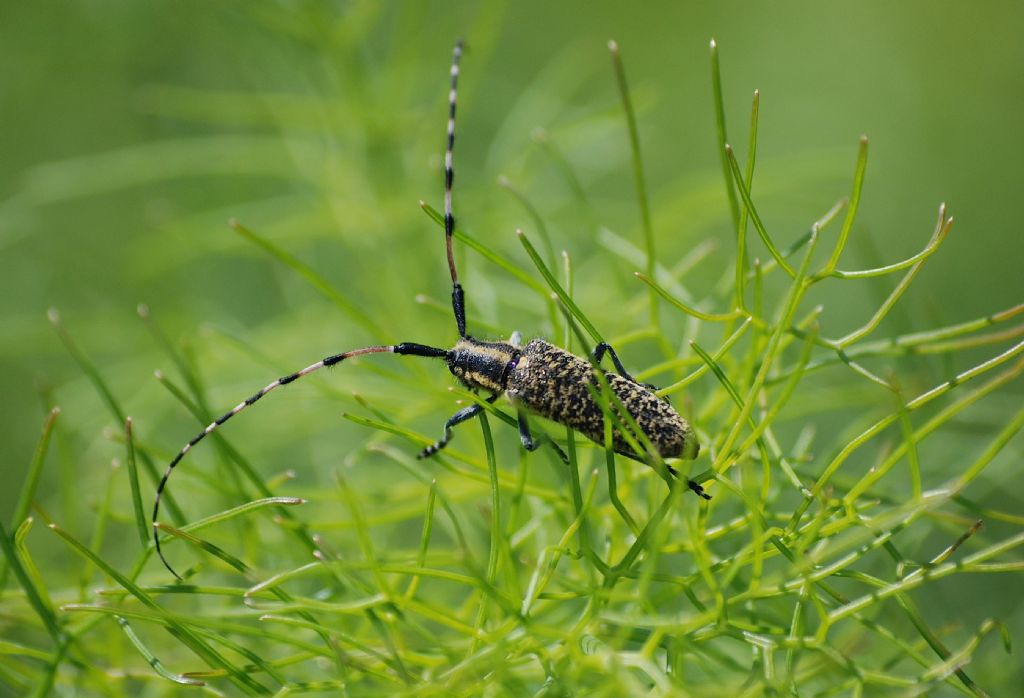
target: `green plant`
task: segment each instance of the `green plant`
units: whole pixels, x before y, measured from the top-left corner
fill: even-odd
[[[950,578],[1020,573],[1021,516],[978,501],[968,489],[1024,425],[1024,409],[990,410],[971,449],[951,448],[942,437],[1024,371],[1023,305],[928,331],[890,332],[886,319],[928,258],[939,250],[953,223],[941,206],[931,238],[918,254],[897,263],[853,272],[838,268],[853,231],[867,165],[867,141],[861,140],[850,197],[833,206],[788,246],[780,246],[759,214],[754,191],[759,101],[755,92],[743,167],[726,132],[717,49],[712,45],[712,75],[722,166],[736,244],[734,265],[700,295],[684,283],[685,272],[709,257],[706,245],[670,269],[657,254],[636,122],[618,49],[611,53],[626,116],[641,216],[642,248],[605,229],[600,238],[619,267],[641,258],[644,270],[620,305],[647,314],[609,341],[657,357],[638,379],[657,383],[691,415],[705,448],[697,478],[715,497],[708,505],[685,495],[685,479],[668,488],[653,470],[623,463],[565,432],[569,469],[545,453],[518,453],[497,422],[515,423],[506,406],[485,404],[478,441],[465,433],[432,464],[417,463],[411,455],[436,437],[408,424],[435,425],[451,400],[416,395],[415,383],[441,384],[427,367],[365,362],[344,368],[327,400],[354,403],[347,418],[364,429],[357,443],[345,442],[302,466],[328,474],[335,489],[289,484],[291,474],[265,474],[241,453],[228,429],[167,498],[169,555],[197,560],[182,586],[152,562],[140,467],[152,481],[168,458],[166,447],[136,438],[118,390],[53,314],[51,318],[78,365],[119,424],[124,467],[111,471],[88,537],[40,507],[28,517],[58,412],[50,413],[13,518],[0,533],[9,585],[0,601],[6,621],[0,680],[13,690],[162,691],[166,680],[240,693],[343,692],[353,695],[770,694],[831,695],[946,691],[976,696],[993,689],[967,662],[1006,628],[995,619],[968,627],[935,624],[913,593]],[[525,257],[502,253],[484,236],[459,230],[458,241],[485,261],[507,294],[544,310],[550,335],[578,351],[609,319],[584,314],[601,279],[583,281],[569,255],[543,254],[521,233]],[[231,344],[268,365],[258,346],[217,335],[204,347],[170,342],[145,308],[141,313],[180,377],[159,380],[203,424],[216,412],[197,367]],[[351,322],[372,335],[396,333],[310,266],[248,227],[233,228],[309,284]],[[810,303],[825,285],[900,278],[859,327],[833,339],[820,330],[830,315],[849,312],[842,302]],[[25,541],[37,518],[49,524],[77,563],[43,575]],[[577,190],[572,168],[549,139],[539,147]],[[917,360],[928,357],[944,376],[921,389]],[[752,253],[751,226],[771,258],[762,264]],[[541,209],[519,192],[546,241]],[[889,371],[889,361],[912,357],[907,374]],[[116,535],[139,537],[138,551],[117,544]],[[220,512],[185,525],[204,504]],[[683,325],[690,342],[674,347]],[[274,420],[255,411],[248,421]]]

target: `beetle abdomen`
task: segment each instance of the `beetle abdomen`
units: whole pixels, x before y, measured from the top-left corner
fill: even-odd
[[[542,416],[574,429],[599,444],[604,444],[604,413],[591,394],[589,385],[597,386],[592,365],[587,361],[539,339],[534,339],[527,344],[508,378],[507,394],[512,401]],[[630,381],[616,374],[606,373],[606,377],[611,388],[662,457],[695,458],[699,449],[691,428],[672,406],[644,386]],[[613,432],[613,447],[615,452],[636,460],[645,461],[644,456],[629,445],[616,428]]]

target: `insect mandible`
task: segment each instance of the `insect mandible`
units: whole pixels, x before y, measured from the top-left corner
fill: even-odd
[[[605,410],[595,398],[599,371],[613,394],[661,457],[695,459],[700,449],[692,428],[665,399],[656,395],[650,385],[639,383],[626,371],[614,349],[607,343],[598,344],[588,361],[540,339],[533,339],[523,346],[515,333],[509,342],[484,342],[467,334],[464,292],[457,275],[452,246],[455,223],[452,210],[453,160],[457,85],[463,44],[459,40],[454,49],[450,75],[449,109],[444,165],[444,227],[447,259],[452,282],[452,305],[459,337],[453,349],[445,349],[412,342],[365,347],[331,355],[294,373],[278,378],[215,420],[185,444],[169,464],[157,488],[152,515],[154,544],[157,554],[169,571],[181,580],[162,553],[157,527],[160,499],[173,470],[197,443],[271,391],[316,371],[360,355],[382,353],[444,359],[450,372],[471,390],[489,393],[485,401],[492,404],[504,393],[516,408],[521,442],[531,452],[543,442],[531,434],[526,413],[533,413],[578,431],[602,446],[605,438]],[[419,453],[419,459],[432,456],[449,444],[455,426],[483,412],[482,404],[475,403],[456,412],[445,424],[442,438]],[[626,439],[617,426],[612,433],[613,451],[637,461],[648,462],[648,457],[634,448],[637,438]],[[618,374],[604,374],[598,366],[607,352]],[[691,480],[688,487],[702,498],[711,499],[699,484]],[[565,462],[565,453],[550,441]]]

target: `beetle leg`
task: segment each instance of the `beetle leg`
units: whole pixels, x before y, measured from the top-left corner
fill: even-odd
[[[708,500],[712,499],[711,495],[707,494],[703,487],[695,481],[687,478],[687,484],[690,490],[700,497]],[[665,466],[670,474],[674,477],[678,478],[679,474],[677,470],[666,462]]]
[[[528,421],[525,412],[520,409],[517,413],[519,432],[522,444],[526,450],[531,452],[535,450],[540,446],[539,441],[534,440],[530,432]]]
[[[706,500],[712,499],[711,495],[707,494],[703,487],[698,483],[692,480],[687,480],[688,487],[697,495],[702,498]]]
[[[432,456],[445,447],[452,438],[452,430],[455,426],[472,418],[481,412],[484,408],[478,402],[460,410],[447,420],[444,427],[444,435],[440,440],[422,450],[417,456],[418,460]],[[493,403],[498,397],[498,393],[486,398],[486,402]]]
[[[517,410],[517,417],[521,441],[523,446],[528,452],[532,452],[546,442],[554,449],[565,465],[569,463],[568,457],[555,441],[546,436],[534,438],[530,431],[527,415],[523,409]]]
[[[592,353],[593,362],[599,365],[607,352],[610,356],[618,374],[633,383],[638,383],[625,369],[613,347],[607,343],[603,342],[595,347]]]
[[[631,382],[639,384],[653,392],[659,387],[649,383],[639,383],[626,371],[613,347],[606,343],[602,342],[596,346],[592,354],[593,362],[599,365],[606,351],[610,355],[615,366],[618,374]],[[667,395],[660,398],[667,403],[671,404],[670,400]]]

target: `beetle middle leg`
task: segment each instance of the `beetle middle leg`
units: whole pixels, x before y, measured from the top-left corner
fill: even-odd
[[[440,440],[422,450],[417,456],[418,460],[432,456],[442,449],[448,444],[452,437],[452,430],[455,426],[472,418],[481,412],[484,408],[478,402],[460,410],[446,421],[444,428],[444,435]],[[497,393],[486,398],[486,403],[493,403],[499,396]]]
[[[546,436],[535,437],[531,434],[527,416],[524,410],[520,409],[516,411],[520,437],[523,447],[529,452],[536,450],[545,442],[549,443],[559,456],[563,463],[568,464],[569,460],[566,454],[558,445],[555,441]]]

